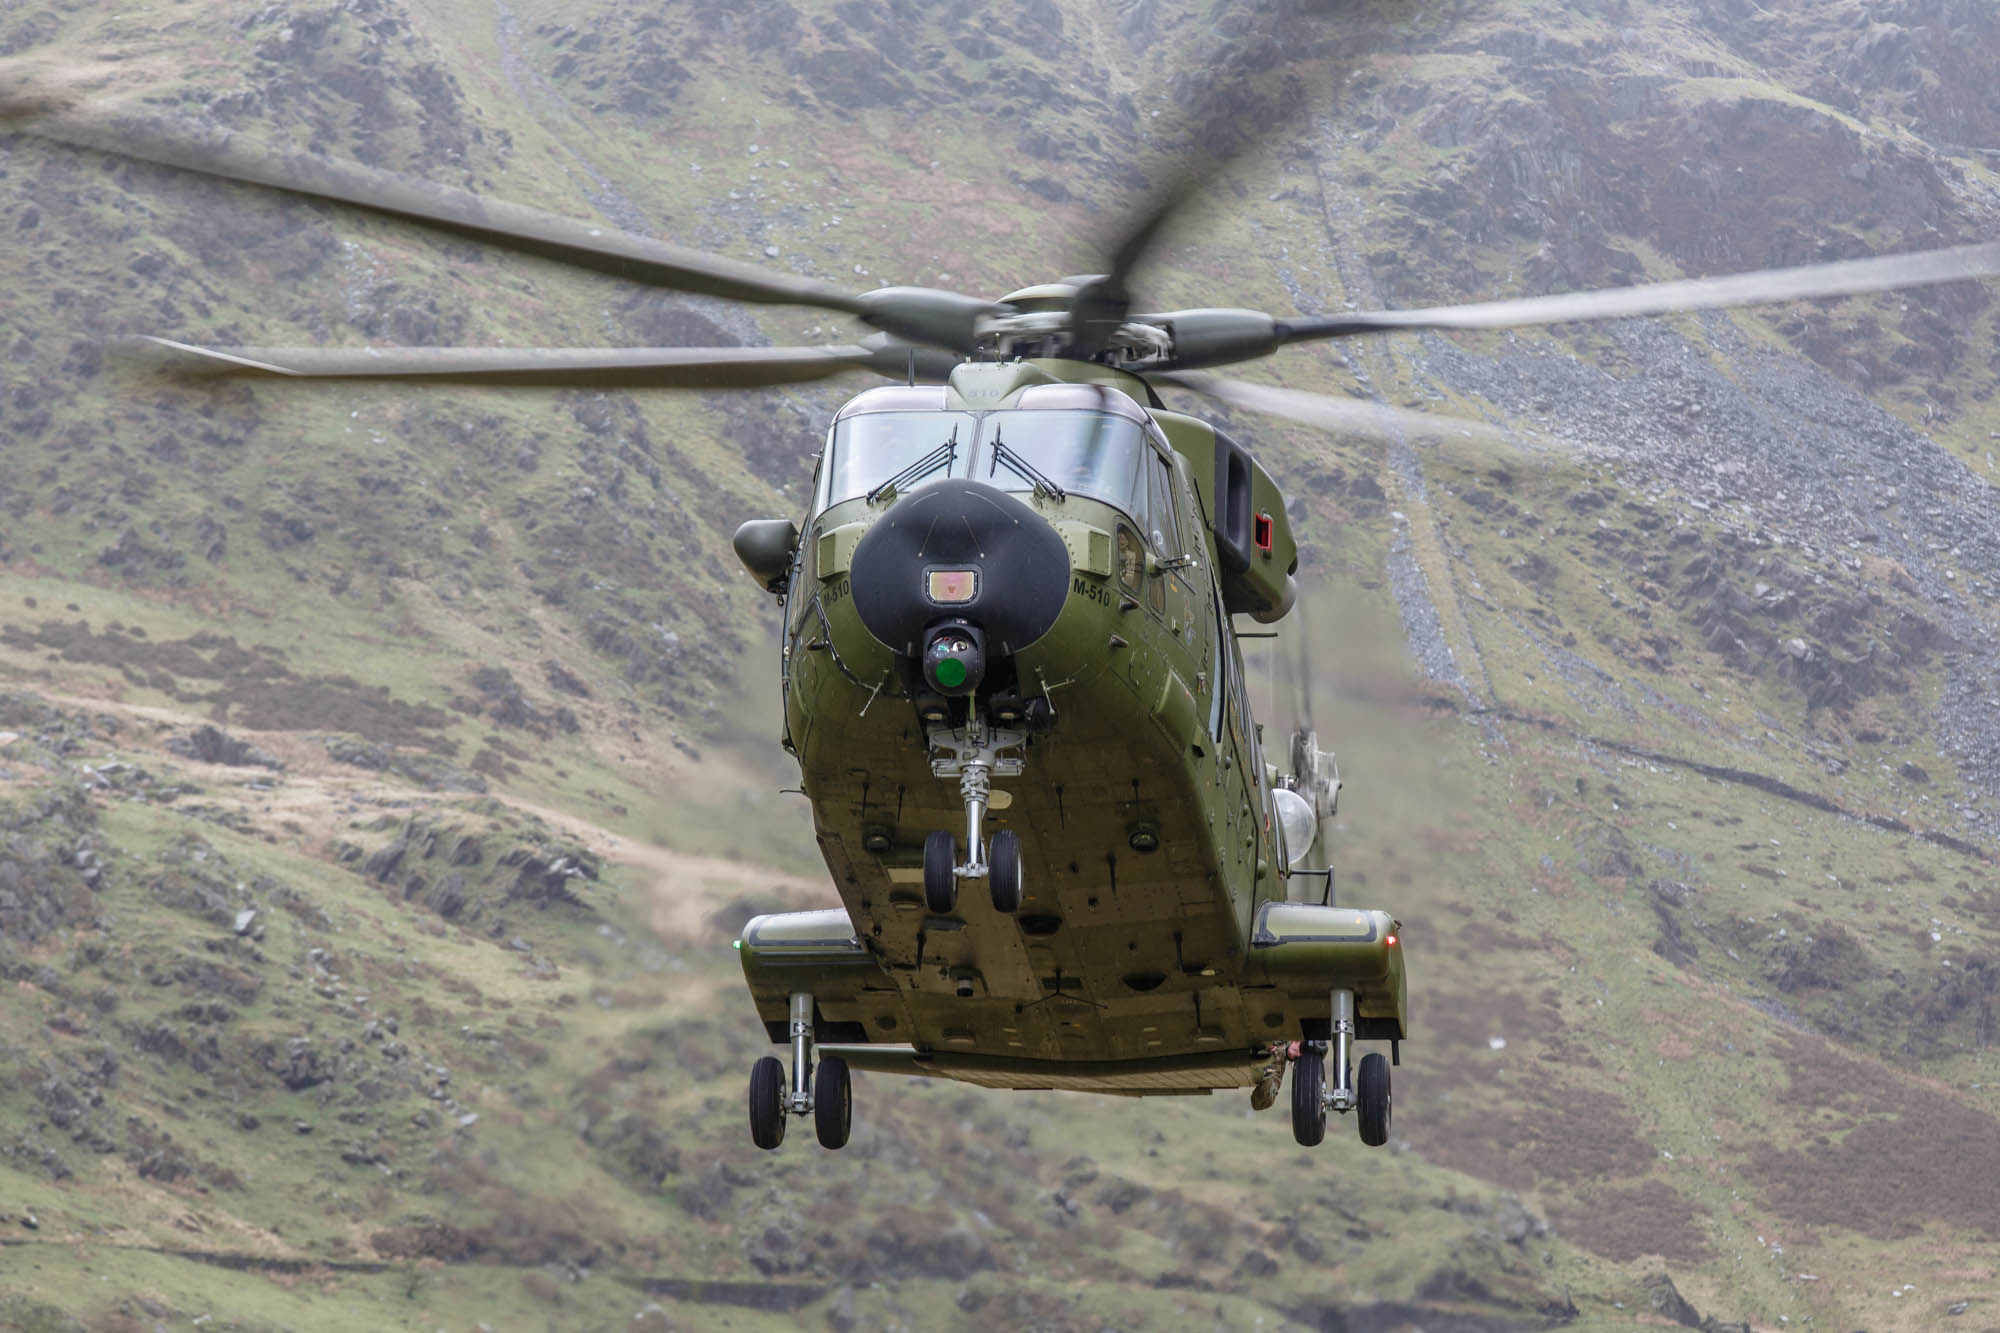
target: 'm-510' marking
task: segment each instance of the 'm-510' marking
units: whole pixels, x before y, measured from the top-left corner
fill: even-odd
[[[1106,607],[1112,607],[1114,603],[1108,587],[1088,581],[1081,576],[1073,576],[1072,594],[1086,598]]]

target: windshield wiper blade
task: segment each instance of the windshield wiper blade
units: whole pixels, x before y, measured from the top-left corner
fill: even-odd
[[[996,431],[993,441],[993,463],[989,468],[989,477],[1003,463],[1018,476],[1040,491],[1045,491],[1059,501],[1067,498],[1067,492],[1043,474],[1025,459],[1005,445]]]
[[[880,484],[867,494],[866,499],[871,503],[890,491],[900,492],[911,482],[927,475],[941,466],[948,470],[955,462],[957,447],[957,427],[954,426],[951,437],[936,449],[909,465],[889,479]]]

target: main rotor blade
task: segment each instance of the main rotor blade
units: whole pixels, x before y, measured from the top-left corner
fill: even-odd
[[[1165,225],[1188,200],[1197,196],[1218,168],[1199,169],[1188,163],[1177,164],[1167,185],[1155,190],[1129,227],[1113,244],[1110,271],[1080,285],[1070,308],[1071,354],[1088,360],[1126,319],[1132,305],[1129,279]]]
[[[1407,311],[1384,311],[1282,320],[1275,327],[1280,344],[1384,331],[1420,329],[1495,329],[1640,316],[1869,293],[2000,275],[2000,241],[1923,252],[1640,286]]]
[[[1132,309],[1132,278],[1179,212],[1209,193],[1229,166],[1270,144],[1285,142],[1322,100],[1314,95],[1280,96],[1275,104],[1252,91],[1257,81],[1275,76],[1291,82],[1290,59],[1313,54],[1331,31],[1314,5],[1282,0],[1259,4],[1252,1],[1232,42],[1225,43],[1220,53],[1203,51],[1203,59],[1170,84],[1171,102],[1187,114],[1193,146],[1178,156],[1151,165],[1156,184],[1135,211],[1108,232],[1108,271],[1079,287],[1070,309],[1072,354],[1089,360]],[[1330,82],[1340,67],[1359,67],[1367,59],[1374,29],[1348,13],[1337,29],[1343,34],[1340,65],[1323,72]]]
[[[1402,443],[1413,437],[1469,440],[1478,445],[1502,445],[1505,437],[1488,423],[1406,409],[1368,401],[1252,383],[1194,371],[1175,371],[1150,374],[1151,381],[1175,385],[1241,409],[1279,416],[1345,435],[1390,443]]]
[[[206,348],[147,336],[131,344],[146,360],[174,373],[314,380],[445,383],[531,387],[639,388],[651,387],[746,388],[810,381],[853,369],[869,369],[899,379],[909,372],[910,347],[885,342],[870,346],[675,348],[477,348],[451,347],[363,349],[289,348]],[[920,349],[916,363],[918,376],[932,379],[938,366]]]
[[[1294,604],[1287,631],[1280,634],[1276,647],[1275,667],[1279,682],[1290,706],[1295,732],[1313,733],[1311,656],[1312,646],[1306,604],[1311,598],[1302,595]],[[1294,774],[1301,773],[1300,757],[1295,741],[1292,759]]]
[[[447,187],[299,152],[280,152],[232,135],[205,134],[149,121],[105,118],[87,113],[87,104],[51,116],[29,116],[11,127],[34,136],[208,176],[252,184],[414,222],[512,250],[663,288],[749,302],[796,304],[858,315],[868,308],[859,296],[818,280],[763,270],[753,265]]]

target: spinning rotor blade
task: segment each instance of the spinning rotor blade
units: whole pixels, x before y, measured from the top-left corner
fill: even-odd
[[[1235,407],[1287,418],[1345,435],[1398,444],[1411,437],[1471,440],[1477,444],[1496,445],[1503,443],[1501,432],[1486,423],[1390,406],[1374,402],[1251,383],[1195,371],[1172,371],[1149,375],[1153,382],[1175,385]]]
[[[157,122],[125,121],[107,124],[73,111],[20,125],[30,135],[203,175],[248,183],[411,221],[515,251],[655,286],[748,302],[797,304],[856,314],[865,308],[857,296],[812,279],[769,272],[748,264],[352,163],[338,162],[301,152],[279,152],[232,135],[181,133]]]
[[[1163,188],[1155,191],[1140,214],[1112,247],[1110,271],[1081,283],[1073,300],[1069,316],[1073,354],[1086,359],[1094,354],[1127,317],[1132,307],[1129,279],[1166,223],[1189,200],[1197,196],[1213,173],[1182,165]]]
[[[1080,282],[1070,305],[1070,355],[1089,361],[1132,310],[1132,278],[1179,211],[1213,191],[1230,165],[1269,147],[1299,140],[1304,120],[1326,103],[1345,76],[1363,67],[1389,29],[1344,0],[1249,0],[1223,21],[1217,17],[1196,52],[1165,86],[1173,116],[1155,131],[1185,134],[1187,147],[1179,154],[1147,165],[1157,183],[1141,205],[1107,233],[1108,272]],[[1323,22],[1342,9],[1338,24]]]
[[[1168,369],[1220,366],[1260,358],[1289,343],[1407,330],[1486,330],[1609,319],[1855,295],[2000,275],[2000,241],[1923,252],[1724,276],[1466,305],[1281,319],[1250,309],[1196,309],[1135,316],[1141,321],[1171,329],[1176,351]]]
[[[856,294],[814,279],[768,271],[746,263],[371,168],[299,152],[281,152],[242,138],[92,112],[85,102],[51,114],[35,114],[50,104],[45,98],[0,96],[0,121],[33,136],[212,177],[246,183],[398,218],[514,251],[656,287],[752,303],[801,305],[849,314],[898,337],[959,352],[970,351],[977,319],[1007,309],[982,299],[934,289],[897,287]]]
[[[361,349],[291,348],[205,348],[146,336],[131,345],[146,360],[173,372],[211,375],[537,387],[636,388],[652,387],[747,388],[808,381],[854,369],[869,369],[897,379],[910,372],[912,347],[884,339],[860,345],[810,347],[626,348],[478,348],[448,347]],[[941,379],[955,361],[927,349],[916,349],[916,375],[926,379]]]
[[[1280,634],[1276,649],[1276,672],[1291,708],[1293,725],[1297,732],[1313,733],[1312,686],[1310,667],[1311,638],[1303,596],[1294,606],[1288,631]],[[1294,755],[1294,772],[1300,771]]]
[[[2000,241],[1923,252],[1656,284],[1409,311],[1385,311],[1283,320],[1274,324],[1278,344],[1375,332],[1418,329],[1497,329],[1617,318],[1861,294],[2000,275]]]

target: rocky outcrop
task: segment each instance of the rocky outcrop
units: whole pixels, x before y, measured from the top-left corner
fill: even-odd
[[[0,950],[29,945],[62,928],[90,922],[97,912],[94,888],[107,869],[97,849],[95,807],[77,786],[36,789],[0,802]]]

